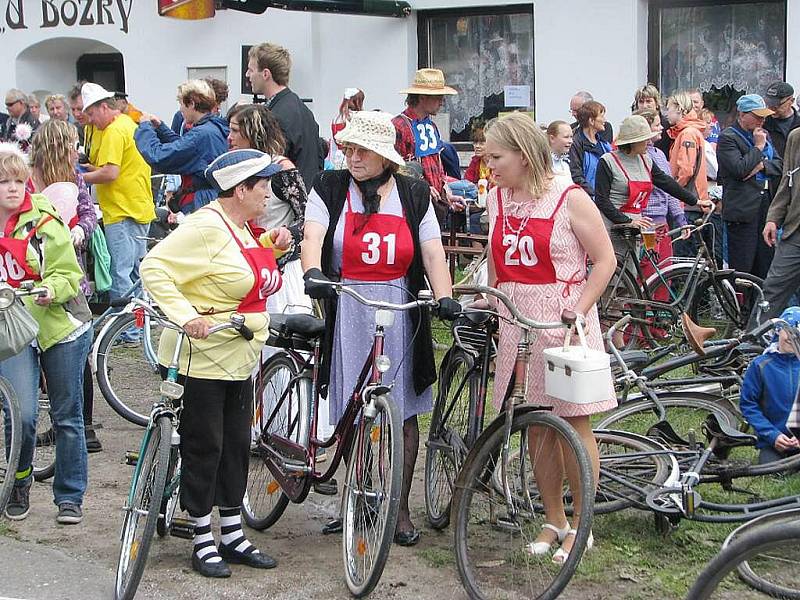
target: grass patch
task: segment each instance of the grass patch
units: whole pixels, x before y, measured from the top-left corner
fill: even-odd
[[[449,568],[455,565],[455,558],[452,549],[440,547],[421,548],[417,553],[420,558],[430,567],[435,568]]]

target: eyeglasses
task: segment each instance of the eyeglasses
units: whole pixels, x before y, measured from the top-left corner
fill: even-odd
[[[360,157],[364,157],[367,153],[372,152],[365,148],[354,146],[346,146],[342,149],[344,153],[347,158],[351,158],[354,154]]]

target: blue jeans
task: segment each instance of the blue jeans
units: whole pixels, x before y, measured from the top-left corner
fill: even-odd
[[[38,388],[40,363],[48,384],[48,394],[56,444],[56,461],[53,485],[54,501],[56,505],[66,502],[81,505],[87,484],[88,466],[83,417],[83,368],[87,359],[94,331],[90,328],[73,342],[55,345],[37,356],[37,351],[30,347],[18,355],[0,363],[0,374],[11,381],[22,407],[22,447],[18,471],[23,472],[31,468],[36,440],[36,424],[38,413]],[[27,483],[28,478],[18,480],[20,485]],[[11,435],[7,428],[6,435]]]
[[[38,396],[40,373],[38,361],[38,352],[34,347],[29,345],[20,353],[0,362],[0,375],[6,378],[10,383],[16,395],[21,409],[22,435],[22,443],[19,461],[18,472],[24,472],[31,467],[34,453],[36,436],[36,421],[38,413]],[[6,419],[5,426],[5,443],[7,452],[10,444],[11,428],[10,419]],[[27,484],[32,476],[28,476],[17,481],[19,485]],[[8,410],[7,400],[3,398],[6,412]]]
[[[105,226],[106,243],[111,257],[111,269],[112,285],[109,292],[110,299],[114,300],[123,297],[139,278],[138,267],[142,258],[146,253],[146,241],[137,239],[137,237],[148,236],[149,224],[138,223],[129,217],[122,221]]]

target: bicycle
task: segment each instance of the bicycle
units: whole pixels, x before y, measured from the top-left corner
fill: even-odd
[[[152,309],[156,307],[138,280],[122,298],[112,301],[108,309],[94,321],[98,325],[103,324],[96,336],[91,355],[91,367],[103,396],[114,411],[129,422],[141,426],[147,425],[149,416],[149,399],[158,393],[160,382],[157,353],[158,345],[163,329],[159,322],[145,306]],[[136,388],[123,387],[119,381],[126,375],[131,372],[152,374],[143,390],[140,383]],[[140,330],[139,342],[131,343],[124,341],[124,334],[134,327]],[[135,299],[143,301],[145,305],[137,305],[130,303]]]
[[[320,440],[317,436],[319,393],[318,378],[324,322],[312,316],[299,314],[271,315],[272,343],[285,350],[266,361],[262,369],[261,386],[257,387],[256,402],[261,402],[260,414],[267,414],[251,466],[245,510],[247,522],[268,527],[277,521],[290,501],[300,504],[305,499],[312,485],[330,480],[344,456],[348,457],[342,504],[343,518],[342,545],[346,584],[353,596],[360,597],[370,594],[381,577],[394,536],[402,484],[403,442],[402,424],[397,407],[391,398],[393,383],[383,382],[384,374],[392,367],[384,351],[384,330],[393,324],[393,312],[436,307],[431,292],[423,289],[415,299],[401,305],[366,298],[351,287],[338,282],[316,281],[329,285],[339,293],[347,294],[359,302],[376,309],[372,346],[342,416],[329,440]],[[316,455],[319,448],[330,448],[336,443],[336,450],[325,473],[316,470]]]
[[[688,318],[692,324],[721,328],[720,337],[730,337],[737,331],[744,331],[752,309],[757,305],[763,307],[763,280],[752,275],[730,269],[719,269],[701,234],[703,229],[711,226],[709,213],[691,228],[691,234],[698,238],[698,251],[694,258],[684,259],[673,257],[670,264],[658,263],[654,249],[643,247],[643,255],[655,271],[649,278],[644,276],[637,248],[637,238],[641,236],[640,228],[627,224],[613,225],[612,229],[625,241],[625,251],[622,257],[618,257],[618,266],[598,304],[601,323],[611,324],[627,313],[632,315],[629,328],[621,331],[621,341],[626,349],[636,347],[658,347],[670,342],[680,330],[680,325]],[[680,228],[665,233],[672,236],[682,232]],[[713,333],[710,329],[702,333],[708,336]]]
[[[509,298],[498,290],[483,286],[459,286],[455,292],[483,294],[494,297],[508,309],[508,317],[491,311],[500,318],[507,319],[522,330],[513,375],[504,395],[503,412],[484,429],[469,451],[455,484],[452,503],[455,528],[456,561],[461,582],[470,598],[520,597],[557,598],[572,578],[590,538],[593,511],[594,485],[589,457],[578,434],[565,420],[550,413],[546,407],[526,404],[529,349],[534,330],[563,328],[574,323],[576,316],[565,311],[561,322],[540,323],[522,316]],[[531,546],[544,525],[544,515],[535,482],[534,471],[552,462],[552,444],[560,444],[564,463],[576,474],[570,491],[564,500],[581,506],[572,548],[563,561],[554,562],[548,554],[534,554]]]
[[[0,375],[0,409],[3,413],[3,421],[5,436],[5,448],[3,454],[3,459],[0,463],[0,515],[4,510],[15,482],[22,442],[22,410],[17,396],[10,382]],[[26,296],[37,296],[49,293],[46,288],[33,288],[33,282],[25,282],[29,284],[16,289],[5,283],[0,283],[0,311],[8,310],[19,299]]]
[[[186,335],[182,328],[162,317],[143,300],[133,299],[132,304],[146,312],[163,327],[176,330],[178,334],[173,355],[160,389],[160,398],[153,403],[148,422],[137,454],[128,454],[125,461],[135,466],[130,488],[123,510],[124,518],[120,536],[120,548],[116,571],[114,596],[116,600],[130,600],[134,597],[144,571],[153,535],[156,531],[162,536],[168,533],[191,539],[193,531],[193,522],[175,519],[174,515],[178,502],[180,483],[179,426],[183,385],[178,383],[178,375],[180,351]],[[253,334],[245,324],[243,315],[232,314],[229,322],[209,327],[209,335],[228,329],[235,329],[245,340],[252,340]]]
[[[759,577],[760,583],[768,583],[760,591],[776,598],[789,599],[800,598],[800,592],[797,588],[797,567],[800,563],[800,520],[796,517],[793,521],[757,528],[743,535],[722,550],[704,569],[700,574],[686,596],[686,600],[706,600],[725,596],[714,594],[727,576],[735,570],[740,570],[746,565],[758,564],[763,567],[769,580]]]

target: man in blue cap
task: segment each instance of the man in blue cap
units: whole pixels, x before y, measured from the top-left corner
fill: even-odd
[[[740,393],[740,407],[742,414],[755,431],[758,438],[756,446],[759,450],[759,464],[772,462],[800,452],[799,430],[787,423],[790,419],[800,383],[800,359],[795,355],[790,336],[784,325],[777,327],[776,342],[763,354],[754,359],[745,374]],[[786,309],[779,317],[795,330],[800,320],[800,307],[795,306]]]
[[[771,181],[777,182],[782,172],[782,161],[769,140],[768,132],[763,128],[765,118],[773,114],[773,110],[768,109],[762,97],[756,94],[746,94],[737,101],[737,122],[721,133],[717,148],[718,178],[722,180],[723,190],[723,203],[722,216],[727,225],[729,254],[728,261],[731,268],[765,278],[769,269],[774,250],[764,242],[761,234],[765,224],[771,196],[769,185]]]

